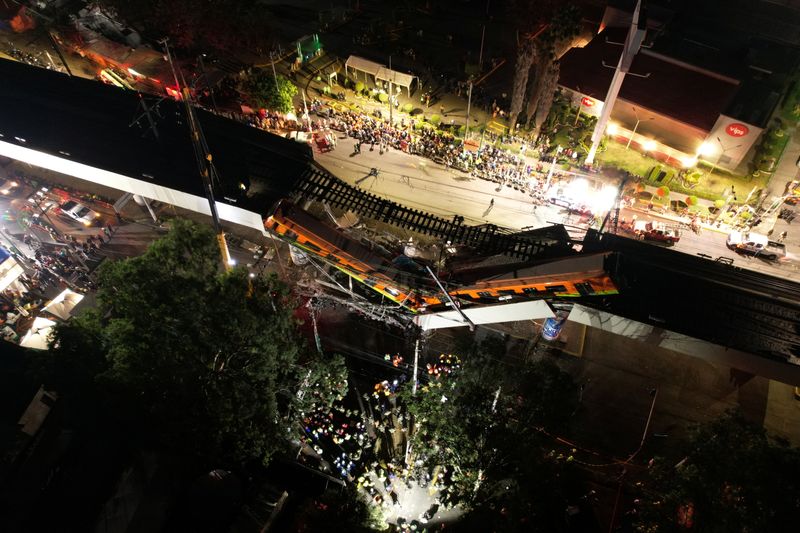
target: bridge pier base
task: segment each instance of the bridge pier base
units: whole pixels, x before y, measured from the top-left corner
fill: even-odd
[[[144,197],[139,195],[132,195],[132,197],[137,204],[146,208],[154,223],[158,223],[158,219],[152,208],[150,203],[150,199]]]

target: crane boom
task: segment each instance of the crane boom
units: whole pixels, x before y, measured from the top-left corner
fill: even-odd
[[[208,201],[212,219],[212,223],[217,239],[223,263],[223,267],[227,270],[231,269],[232,263],[224,232],[220,222],[213,190],[213,177],[216,172],[213,162],[213,158],[210,152],[194,108],[192,104],[192,97],[189,88],[185,83],[180,83],[183,79],[181,74],[180,81],[166,39],[162,42],[173,75],[176,86],[182,97],[186,116],[190,130],[190,135],[197,167],[203,184],[205,194]]]

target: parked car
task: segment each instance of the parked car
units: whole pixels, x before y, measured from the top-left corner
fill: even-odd
[[[61,214],[76,221],[81,223],[86,226],[92,226],[99,222],[100,214],[81,204],[72,200],[70,200],[60,205],[59,209]]]
[[[680,232],[672,228],[666,227],[664,223],[648,221],[638,221],[634,224],[633,231],[637,238],[644,240],[648,240],[662,242],[668,245],[673,245],[680,240]]]
[[[729,248],[738,253],[755,256],[773,261],[785,256],[786,252],[785,245],[774,241],[770,241],[767,236],[751,232],[732,231],[727,237],[726,244]]]
[[[591,210],[588,206],[575,202],[568,198],[563,196],[558,196],[549,198],[549,202],[552,204],[566,209],[569,214],[577,214],[581,216],[587,216],[592,214]]]

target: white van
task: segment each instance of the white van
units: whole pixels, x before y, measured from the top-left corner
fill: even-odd
[[[738,253],[753,255],[770,260],[774,260],[785,255],[785,246],[780,243],[769,241],[768,237],[759,233],[734,231],[728,235],[726,242],[727,246]]]

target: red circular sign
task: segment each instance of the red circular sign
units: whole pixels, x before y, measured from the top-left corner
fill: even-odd
[[[728,135],[734,137],[743,137],[749,133],[749,129],[746,125],[739,123],[732,123],[727,126],[725,130]]]
[[[581,100],[581,105],[587,107],[591,107],[595,105],[595,101],[592,99],[588,97],[583,97]]]

